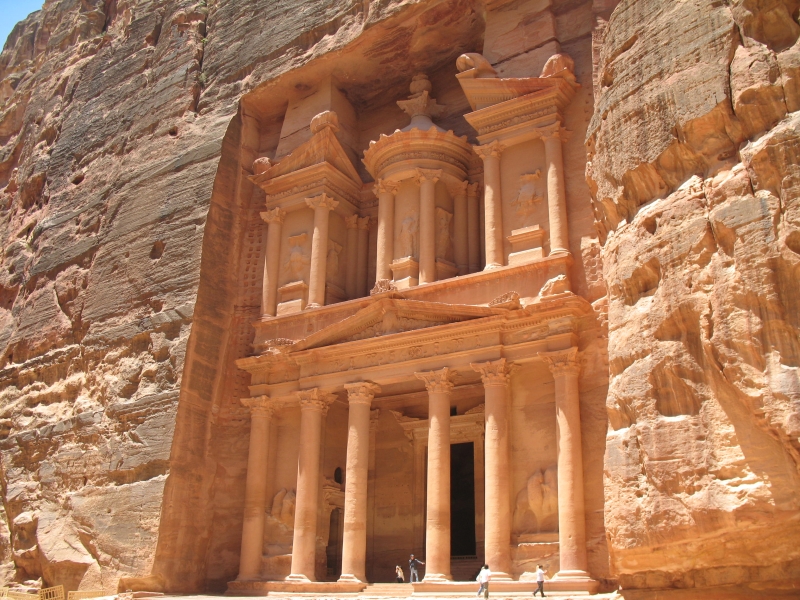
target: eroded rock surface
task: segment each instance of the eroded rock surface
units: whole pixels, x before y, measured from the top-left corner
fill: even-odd
[[[798,309],[800,197],[798,158],[800,150],[800,113],[796,113],[796,44],[799,33],[796,2],[635,2],[621,2],[609,20],[597,64],[595,116],[588,138],[590,161],[587,170],[601,232],[608,232],[603,251],[603,270],[608,290],[610,387],[607,401],[610,423],[606,452],[605,510],[612,566],[624,588],[687,588],[796,579],[800,562],[797,540],[800,535],[800,358]]]

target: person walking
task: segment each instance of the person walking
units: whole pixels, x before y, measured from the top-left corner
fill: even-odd
[[[489,595],[489,582],[491,578],[491,572],[487,564],[484,564],[479,573],[476,580],[479,582],[480,586],[476,597],[480,597],[483,592],[484,599],[488,599]]]
[[[538,586],[536,591],[534,591],[533,596],[535,597],[537,593],[541,593],[541,597],[545,597],[543,589],[543,586],[545,578],[544,576],[547,571],[542,569],[542,565],[537,565],[536,577],[537,585]]]
[[[400,584],[404,583],[404,573],[402,569],[398,564],[396,567],[396,582]]]
[[[409,562],[410,574],[410,583],[419,582],[420,580],[418,572],[418,566],[426,564],[424,562],[417,560],[413,554],[411,554]]]

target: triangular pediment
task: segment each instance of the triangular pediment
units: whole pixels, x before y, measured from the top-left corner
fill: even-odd
[[[492,316],[504,313],[508,309],[389,298],[382,298],[340,322],[331,325],[294,344],[291,350],[298,351],[390,335]]]
[[[317,132],[307,141],[296,148],[288,155],[262,173],[253,177],[252,180],[256,183],[263,186],[266,182],[305,169],[320,165],[329,165],[354,182],[360,185],[361,180],[349,156],[337,138],[332,128],[326,127]]]

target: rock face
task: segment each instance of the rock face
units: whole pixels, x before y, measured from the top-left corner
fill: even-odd
[[[797,2],[631,2],[621,2],[609,20],[596,66],[596,110],[588,138],[590,152],[587,170],[600,229],[604,233],[603,272],[608,290],[609,360],[610,387],[607,402],[610,425],[606,450],[605,508],[612,567],[624,588],[697,587],[796,578],[799,571],[800,464],[799,287],[800,278],[798,156],[800,149],[800,115],[796,106]]]
[[[260,302],[263,198],[246,177],[254,158],[269,156],[311,134],[303,124],[281,130],[297,101],[313,93],[308,82],[331,73],[335,62],[354,55],[364,68],[337,74],[350,83],[349,102],[358,110],[402,97],[412,76],[436,54],[443,72],[454,76],[457,55],[480,50],[502,77],[528,77],[561,50],[573,56],[582,88],[567,117],[577,124],[566,146],[567,182],[571,219],[581,231],[591,229],[591,204],[598,233],[572,237],[575,292],[591,301],[607,331],[608,380],[605,376],[604,332],[581,344],[593,374],[581,383],[592,444],[604,437],[602,399],[608,386],[604,500],[600,495],[600,452],[584,451],[587,509],[589,563],[597,577],[627,588],[701,588],[746,582],[776,586],[800,578],[800,162],[800,2],[793,0],[622,0],[311,0],[110,0],[47,0],[42,10],[17,25],[0,55],[0,522],[0,580],[63,583],[68,589],[218,591],[237,573],[250,416],[237,400],[248,395],[249,377],[233,362],[249,353]],[[439,124],[469,136],[461,96],[448,89],[438,97],[457,108]],[[373,114],[367,140],[400,119]]]

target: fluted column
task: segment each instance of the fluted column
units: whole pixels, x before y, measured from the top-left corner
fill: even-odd
[[[453,210],[454,234],[454,257],[459,276],[469,273],[468,226],[468,207],[467,192],[468,182],[464,181],[453,185],[451,189],[453,196],[454,207]]]
[[[420,184],[420,208],[419,231],[419,284],[436,282],[436,258],[435,237],[436,233],[435,212],[435,185],[441,176],[441,170],[416,169]]]
[[[280,260],[281,235],[282,225],[286,212],[279,207],[260,213],[261,218],[268,224],[262,294],[262,315],[275,316],[277,305],[277,294]]]
[[[356,287],[357,297],[363,297],[367,295],[367,273],[368,251],[368,245],[370,218],[368,217],[358,218],[357,270],[357,283]]]
[[[319,499],[321,438],[323,417],[335,396],[323,392],[318,388],[297,392],[301,410],[299,441],[298,472],[296,488],[296,499],[291,566],[291,574],[287,577],[287,581],[315,581],[315,555]]]
[[[427,500],[426,535],[426,559],[425,581],[451,580],[450,567],[451,540],[450,471],[450,402],[453,385],[450,381],[448,367],[441,370],[414,374],[425,382],[429,398],[429,412]]]
[[[346,293],[349,300],[357,297],[358,246],[358,222],[359,218],[356,213],[345,218],[346,232],[346,254],[347,258],[346,269]]]
[[[485,391],[485,515],[485,562],[489,565],[493,579],[510,579],[511,567],[511,531],[510,490],[509,439],[509,410],[508,406],[509,378],[505,358],[495,361],[471,365],[474,370],[480,373]]]
[[[325,305],[325,290],[328,244],[329,212],[340,203],[324,193],[318,196],[305,199],[308,206],[314,209],[314,228],[313,232],[310,271],[309,294],[307,309]]]
[[[468,250],[469,273],[480,271],[480,212],[478,191],[479,183],[468,184],[467,192]]]
[[[547,167],[547,187],[550,245],[550,254],[558,252],[569,252],[567,210],[565,192],[564,173],[562,147],[562,133],[559,122],[552,128],[543,136],[545,150],[545,156]]]
[[[560,569],[556,576],[560,578],[575,577],[588,578],[588,568],[585,531],[585,513],[578,377],[579,373],[579,363],[577,359],[577,347],[568,350],[539,354],[549,367],[553,375],[555,383],[555,399],[557,422],[557,465]]]
[[[396,183],[384,180],[378,180],[375,186],[374,191],[378,198],[377,250],[376,269],[376,281],[384,279],[391,280],[392,276],[390,267],[394,257],[394,229],[395,197],[398,187]]]
[[[363,382],[344,385],[348,393],[349,410],[345,489],[345,495],[341,581],[366,581],[367,510],[370,427],[370,406],[375,394],[380,391],[380,387],[373,383]]]
[[[485,233],[486,270],[496,268],[504,265],[502,206],[500,163],[500,155],[504,148],[497,140],[486,145],[474,147],[476,152],[482,159],[484,167],[484,191]]]
[[[251,422],[245,493],[245,500],[240,559],[240,566],[238,580],[252,580],[260,578],[262,559],[264,519],[267,485],[267,472],[270,426],[274,408],[267,396],[241,399],[242,404],[250,408]]]

